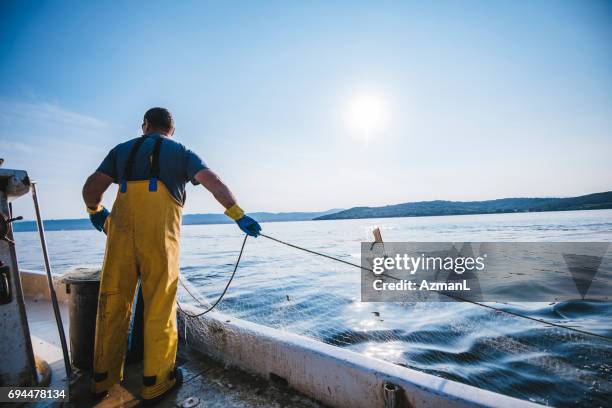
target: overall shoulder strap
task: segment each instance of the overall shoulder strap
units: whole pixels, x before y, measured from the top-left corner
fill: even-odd
[[[159,165],[159,160],[161,145],[163,141],[164,137],[159,137],[156,141],[153,152],[149,184],[149,191],[157,191],[157,181],[159,177],[160,166]]]
[[[139,149],[145,140],[149,136],[143,136],[137,140],[132,148],[128,157],[125,168],[123,176],[121,183],[120,192],[125,193],[127,190],[127,182],[131,177],[132,170],[134,165],[135,161],[136,154]]]

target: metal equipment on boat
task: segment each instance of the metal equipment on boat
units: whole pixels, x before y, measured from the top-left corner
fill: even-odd
[[[13,220],[11,212],[11,201],[29,192],[31,183],[26,171],[0,168],[0,292],[0,353],[3,361],[0,365],[0,386],[29,386],[37,384],[38,380],[35,360],[32,347],[18,267],[12,231],[10,224]]]
[[[36,184],[32,181],[31,188],[35,210],[38,229],[44,260],[50,294],[55,318],[61,343],[66,374],[69,379],[72,372],[64,330],[56,293],[54,287],[46,241],[43,222],[41,217],[40,210],[36,188]]]

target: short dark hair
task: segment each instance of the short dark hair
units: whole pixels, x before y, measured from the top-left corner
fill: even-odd
[[[159,107],[155,107],[150,109],[145,113],[144,118],[149,124],[152,129],[159,130],[168,131],[174,128],[174,121],[172,115],[169,110]]]

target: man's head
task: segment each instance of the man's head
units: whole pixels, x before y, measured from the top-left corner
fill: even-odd
[[[159,107],[155,107],[150,109],[145,113],[142,126],[143,134],[160,133],[164,134],[167,136],[172,136],[175,129],[172,115],[167,109]]]

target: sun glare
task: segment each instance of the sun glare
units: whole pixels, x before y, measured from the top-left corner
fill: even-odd
[[[349,102],[345,114],[345,120],[347,128],[359,136],[365,138],[367,142],[371,137],[384,131],[389,124],[390,116],[390,110],[388,102],[383,98],[377,95],[371,94],[361,94],[353,97]]]

